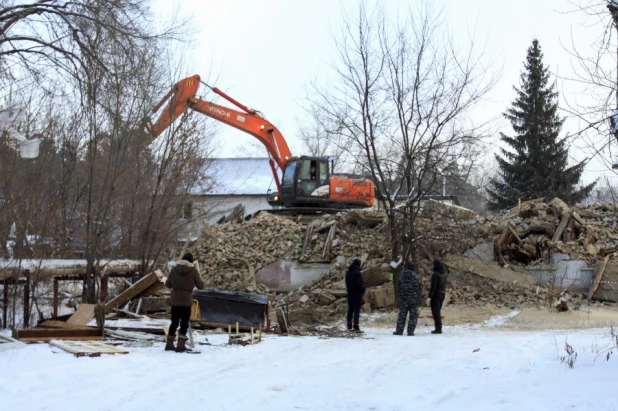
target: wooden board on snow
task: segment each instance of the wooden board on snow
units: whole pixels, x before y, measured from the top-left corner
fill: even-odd
[[[67,341],[52,340],[48,343],[65,351],[73,354],[78,357],[84,356],[97,357],[103,354],[108,354],[112,355],[117,354],[128,354],[128,351],[115,347],[106,344],[98,341]]]

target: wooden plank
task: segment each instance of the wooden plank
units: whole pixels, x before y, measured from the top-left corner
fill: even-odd
[[[601,214],[577,208],[575,211],[580,215],[578,216],[585,218],[602,219],[604,218],[603,214]]]
[[[72,324],[62,321],[52,320],[48,320],[38,324],[37,328],[38,327],[47,328],[61,328],[65,329],[70,328],[83,328],[84,326],[85,325],[76,324]]]
[[[150,297],[158,293],[165,288],[165,285],[163,281],[159,281],[153,284],[142,292],[132,298],[133,299]]]
[[[64,336],[66,337],[61,337],[63,340],[80,341],[89,341],[104,340],[104,336],[86,336],[82,337],[78,336],[68,337]],[[26,343],[31,342],[47,342],[58,339],[58,337],[35,337],[29,338],[23,337],[18,340]]]
[[[199,301],[193,299],[192,304],[191,311],[190,320],[194,321],[198,321],[201,320],[201,313],[200,308]]]
[[[607,255],[604,260],[604,262],[602,268],[599,273],[592,288],[591,288],[590,292],[588,296],[588,302],[590,302],[598,288],[604,272],[606,268],[611,256]]]
[[[289,328],[286,316],[283,310],[284,309],[277,309],[276,311],[276,315],[281,333],[283,334],[287,334],[289,330]]]
[[[518,244],[521,244],[522,242],[521,238],[518,235],[510,224],[509,223],[508,228],[512,236],[514,236]]]
[[[100,329],[87,327],[83,328],[61,329],[53,329],[49,328],[45,329],[38,329],[40,328],[22,330],[16,329],[13,330],[13,337],[21,341],[49,341],[53,339],[69,340],[73,339],[92,340],[103,339],[102,333]]]
[[[311,242],[311,239],[314,225],[312,221],[308,226],[306,232],[301,252],[301,256],[305,255],[308,246]]]
[[[573,217],[574,220],[583,226],[586,226],[586,224],[580,216],[575,212],[571,210],[569,210],[569,214]]]
[[[159,269],[145,276],[139,280],[129,288],[122,292],[122,293],[106,303],[106,309],[109,310],[114,307],[121,306],[131,299],[138,295],[147,289],[154,284],[161,281],[163,274]]]
[[[107,354],[111,355],[118,354],[128,354],[129,352],[116,347],[110,346],[97,341],[65,341],[51,340],[49,344],[79,357],[84,356],[99,356],[102,354]]]
[[[572,218],[570,214],[565,214],[562,218],[562,219],[552,239],[553,242],[560,241],[561,238],[565,229],[566,229],[570,222]]]
[[[80,304],[77,310],[73,314],[66,322],[67,324],[84,326],[88,324],[94,317],[94,304]]]
[[[497,241],[496,245],[498,250],[502,250],[503,246],[508,245],[507,242],[511,234],[510,231],[510,224],[507,224],[507,226]]]

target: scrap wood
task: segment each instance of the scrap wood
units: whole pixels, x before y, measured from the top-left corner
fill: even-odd
[[[84,326],[88,324],[95,316],[94,312],[95,304],[80,304],[77,310],[73,314],[65,323],[72,325]]]
[[[95,328],[85,327],[83,328],[59,329],[47,329],[41,328],[18,330],[20,329],[13,329],[13,337],[23,342],[43,342],[60,339],[65,340],[103,340],[102,330]]]
[[[111,337],[118,338],[130,341],[153,340],[160,340],[160,336],[145,332],[139,331],[129,331],[125,329],[116,329],[112,330],[108,328],[105,333]],[[157,330],[157,334],[161,334],[159,330]]]
[[[110,331],[111,332],[120,331],[135,332],[158,335],[164,335],[163,331],[158,327],[143,327],[121,326],[106,326],[106,332]]]
[[[197,321],[201,320],[201,313],[200,308],[199,301],[198,301],[194,299],[192,302],[190,318],[191,321]]]
[[[77,325],[68,323],[63,321],[51,320],[47,320],[37,325],[37,327],[44,328],[82,328],[86,325]]]
[[[232,325],[228,325],[228,344],[238,344],[244,346],[251,344],[255,344],[261,342],[262,338],[262,329],[260,325],[256,333],[255,327],[250,327],[250,334],[239,333],[239,325],[237,322],[235,325],[235,333],[232,332]]]
[[[121,309],[112,308],[111,311],[113,311],[116,313],[115,317],[118,317],[118,314],[121,314],[126,316],[127,317],[135,319],[141,319],[144,317],[143,316],[136,314],[127,310]]]
[[[130,352],[106,344],[98,341],[63,341],[53,340],[48,343],[53,346],[61,349],[67,352],[72,353],[77,357],[87,356],[92,357],[98,357],[102,354],[108,354],[112,355],[117,354],[127,354]]]
[[[231,325],[229,324],[217,323],[215,322],[199,321],[197,324],[202,327],[207,328],[217,328],[226,329]],[[253,327],[244,325],[239,325],[239,330],[245,331],[249,331],[250,329],[255,327]]]
[[[588,302],[590,302],[591,301],[594,294],[597,290],[602,279],[602,277],[609,261],[611,257],[610,255],[607,255],[604,260],[604,262],[602,268],[599,273],[592,288],[591,288],[590,292],[588,296]]]
[[[289,325],[288,323],[286,314],[282,308],[276,310],[276,315],[279,326],[279,328],[281,332],[281,334],[287,334],[289,330]]]
[[[570,222],[572,217],[571,214],[565,214],[562,218],[562,219],[552,239],[553,242],[560,241],[561,238],[565,229],[566,229]]]
[[[162,282],[164,275],[160,270],[156,270],[140,279],[130,287],[114,298],[106,303],[106,308],[107,310],[124,305],[127,301],[134,298],[150,287],[158,282]]]

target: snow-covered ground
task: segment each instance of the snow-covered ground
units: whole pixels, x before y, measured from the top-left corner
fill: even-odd
[[[509,320],[503,316],[481,326],[446,327],[445,334],[434,336],[424,327],[413,337],[393,336],[392,329],[380,328],[367,329],[363,339],[266,336],[262,343],[252,346],[226,346],[226,334],[206,335],[211,345],[198,346],[203,353],[195,355],[164,352],[162,343],[142,348],[130,347],[128,355],[77,358],[47,344],[32,344],[22,349],[0,352],[0,409],[5,410],[236,410],[241,409],[264,410],[611,410],[618,409],[614,390],[618,373],[618,357],[607,360],[597,352],[611,344],[610,329],[563,331],[501,331],[491,327]],[[570,369],[558,359],[564,355],[565,340],[578,352],[575,367]]]

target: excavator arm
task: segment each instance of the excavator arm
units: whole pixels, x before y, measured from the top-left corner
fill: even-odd
[[[197,91],[201,82],[199,75],[194,75],[178,82],[172,89],[154,108],[152,112],[155,113],[167,102],[165,107],[158,118],[153,124],[148,118],[145,127],[154,140],[180,116],[189,109],[196,111],[221,122],[245,132],[257,138],[266,148],[271,157],[270,163],[278,190],[281,195],[281,187],[275,163],[282,172],[288,159],[292,156],[286,141],[278,129],[257,112],[243,105],[216,88],[209,87],[217,94],[221,96],[242,110],[236,110],[203,100],[197,97]]]

